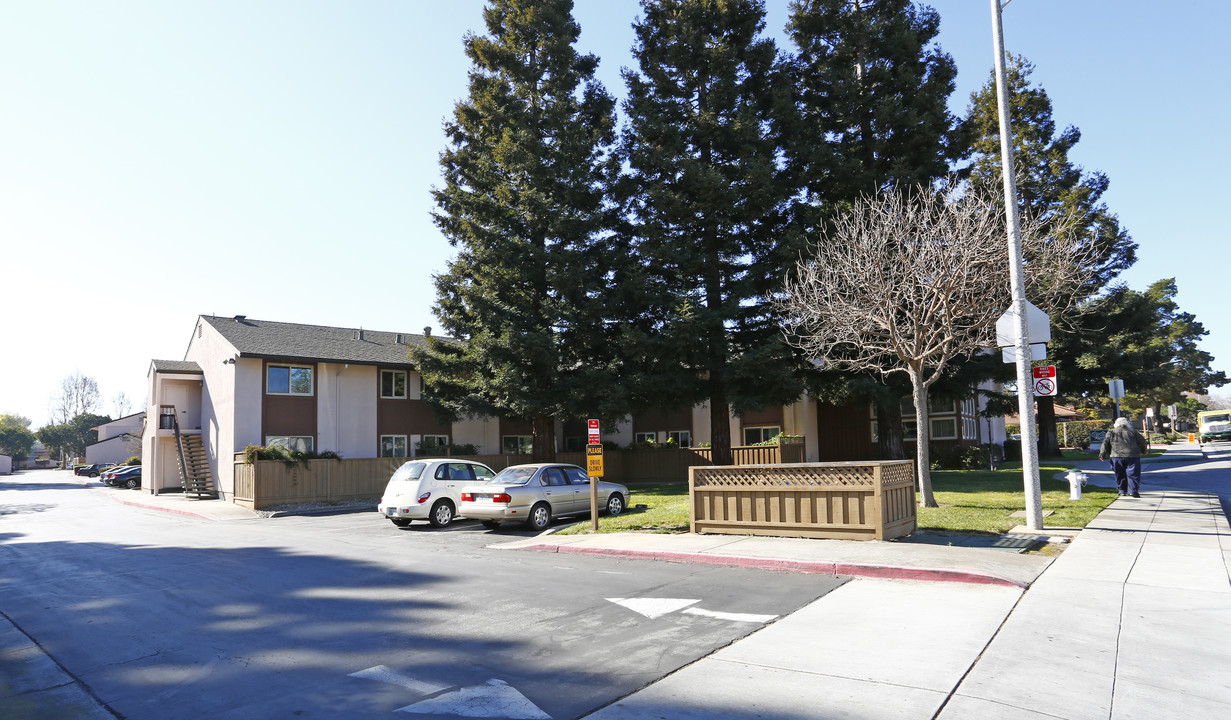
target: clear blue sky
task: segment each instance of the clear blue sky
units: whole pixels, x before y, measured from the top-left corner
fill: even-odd
[[[482,28],[480,0],[429,2],[406,0],[214,0],[209,2],[13,0],[0,4],[0,281],[7,303],[0,335],[0,408],[45,423],[49,399],[64,376],[79,370],[100,382],[106,414],[119,391],[141,405],[151,358],[181,359],[197,314],[244,315],[262,319],[413,332],[434,324],[431,275],[443,270],[452,250],[430,221],[430,187],[438,182],[443,119],[467,90],[462,34]],[[1210,332],[1202,346],[1216,356],[1215,367],[1231,373],[1231,322],[1226,293],[1231,255],[1219,207],[1230,159],[1225,131],[1230,91],[1222,52],[1231,6],[1206,1],[1175,8],[1162,3],[1016,0],[1005,10],[1006,45],[1036,63],[1035,79],[1052,97],[1057,123],[1082,129],[1074,160],[1111,178],[1106,202],[1140,245],[1139,263],[1122,278],[1137,290],[1162,277],[1177,277],[1181,307],[1196,314]],[[942,14],[941,45],[956,61],[960,72],[952,108],[961,113],[992,67],[990,4],[981,0],[941,0],[930,4]],[[614,95],[624,96],[618,69],[629,64],[636,0],[576,0],[582,50],[601,57],[600,77]],[[780,37],[788,1],[769,0],[768,32]]]

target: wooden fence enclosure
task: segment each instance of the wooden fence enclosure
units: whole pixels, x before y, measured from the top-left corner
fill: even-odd
[[[917,529],[913,461],[869,461],[716,467],[694,467],[689,471],[691,530],[695,533],[710,533],[844,539],[885,540],[907,535]]]
[[[234,455],[234,502],[251,510],[283,504],[340,501],[380,497],[392,472],[412,458],[318,459],[289,467],[281,461],[263,460],[246,464],[242,452]],[[626,484],[640,482],[687,481],[691,466],[711,464],[711,450],[702,448],[608,450],[604,455],[604,480]],[[803,462],[805,446],[800,442],[780,445],[736,447],[732,449],[735,464],[770,464]],[[511,465],[531,462],[529,455],[480,455],[457,457],[484,463],[498,472]],[[585,452],[557,452],[557,461],[586,467]]]

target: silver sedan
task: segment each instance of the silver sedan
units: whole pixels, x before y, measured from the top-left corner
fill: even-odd
[[[575,465],[554,463],[540,463],[510,466],[483,484],[471,485],[462,489],[459,513],[468,518],[479,519],[486,528],[494,529],[503,521],[523,521],[533,529],[542,530],[549,526],[553,517],[590,512],[590,481],[585,470]],[[599,507],[610,515],[619,515],[626,508],[629,495],[628,487],[599,480],[598,489]]]

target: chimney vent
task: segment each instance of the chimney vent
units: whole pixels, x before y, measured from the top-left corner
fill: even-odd
[[[235,322],[240,323],[241,323],[246,319],[246,315],[235,315],[234,318]]]

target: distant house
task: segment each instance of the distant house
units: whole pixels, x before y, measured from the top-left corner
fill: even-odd
[[[142,437],[146,412],[143,411],[91,428],[97,432],[98,441],[87,446],[85,462],[90,464],[103,463],[118,463],[123,462],[134,456],[140,456],[142,451]]]
[[[494,417],[449,422],[441,420],[422,397],[424,382],[409,358],[409,347],[427,342],[423,335],[255,320],[244,317],[199,316],[182,360],[152,360],[148,374],[148,407],[143,439],[144,490],[155,493],[178,487],[202,474],[220,496],[231,499],[235,493],[235,457],[249,445],[280,445],[304,451],[335,451],[345,458],[411,457],[444,444],[472,444],[480,454],[528,454],[532,435],[529,421]],[[866,405],[831,406],[805,396],[793,404],[729,418],[732,444],[756,445],[780,434],[803,437],[807,461],[876,458],[876,420]],[[709,443],[711,433],[709,408],[700,407],[642,413],[603,427],[603,439],[623,445],[647,443],[693,446]],[[974,400],[951,408],[933,410],[932,431],[956,443],[988,442],[974,416]],[[587,438],[585,419],[562,419],[557,422],[558,451],[581,450]]]

